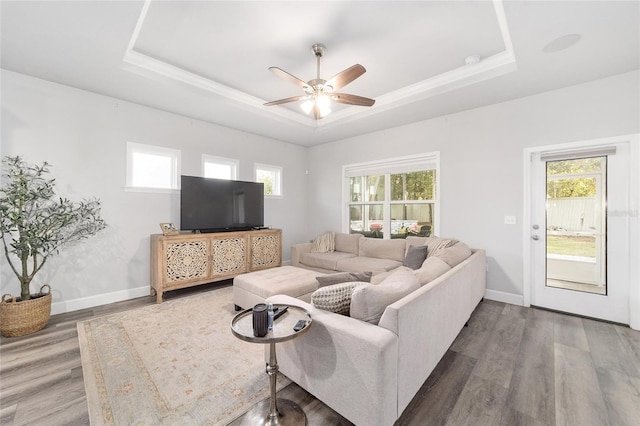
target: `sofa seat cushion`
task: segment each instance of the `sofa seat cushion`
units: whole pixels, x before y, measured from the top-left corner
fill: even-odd
[[[420,288],[419,282],[412,271],[402,270],[398,270],[389,276],[378,285],[366,285],[355,287],[351,296],[350,315],[351,317],[377,325],[383,313],[387,306],[397,301],[416,290]]]
[[[385,272],[396,268],[402,265],[402,261],[358,256],[359,257],[354,257],[342,259],[337,262],[336,270],[347,272],[372,271],[374,273]]]
[[[405,259],[406,243],[404,239],[392,239],[388,240],[373,238],[361,238],[359,241],[359,256],[381,259],[388,259],[398,261],[402,263]]]
[[[354,254],[337,251],[329,253],[305,253],[301,255],[300,262],[302,264],[311,267],[338,271],[337,263],[341,260],[357,257]],[[359,270],[363,272],[363,269]]]

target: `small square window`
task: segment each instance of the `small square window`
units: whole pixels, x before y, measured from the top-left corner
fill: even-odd
[[[202,176],[208,178],[212,178],[232,180],[237,180],[239,164],[238,160],[212,156],[206,154],[202,156]]]
[[[167,148],[128,142],[127,147],[127,188],[131,189],[172,190],[179,189],[180,163],[180,151]]]
[[[266,196],[283,196],[282,185],[282,167],[260,164],[255,164],[255,171],[256,181],[264,183],[264,192]]]

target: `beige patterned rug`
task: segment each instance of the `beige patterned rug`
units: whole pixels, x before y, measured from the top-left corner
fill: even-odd
[[[268,378],[265,372],[264,345],[245,342],[234,337],[230,330],[230,323],[233,316],[232,287],[225,288],[78,323],[79,338],[84,379],[91,425],[226,425],[269,395]],[[279,375],[278,390],[290,383],[285,377]]]

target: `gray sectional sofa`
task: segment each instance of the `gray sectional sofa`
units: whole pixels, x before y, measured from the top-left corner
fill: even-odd
[[[278,361],[281,372],[356,425],[392,425],[400,416],[452,343],[485,293],[486,279],[486,259],[484,250],[471,250],[464,244],[440,239],[415,237],[404,240],[375,240],[357,235],[335,234],[335,252],[313,253],[309,242],[292,246],[292,265],[323,272],[372,270],[376,272],[372,280],[373,285],[383,290],[388,281],[397,281],[398,277],[419,282],[409,294],[384,307],[381,317],[373,323],[321,309],[299,299],[284,295],[268,297],[267,302],[301,306],[311,313],[313,323],[308,332],[298,338],[278,344]],[[402,266],[407,248],[412,245],[430,245],[432,253],[421,266],[407,274],[408,268]]]

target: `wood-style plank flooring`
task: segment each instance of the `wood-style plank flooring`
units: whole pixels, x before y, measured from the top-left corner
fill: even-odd
[[[461,333],[398,421],[397,425],[640,425],[640,333],[623,326],[532,308],[526,308],[485,300],[478,307]],[[45,329],[30,336],[0,339],[0,425],[89,425],[76,327],[77,321],[156,303],[151,296],[70,313],[53,316]],[[352,424],[293,383],[278,394],[299,403],[307,414],[310,425],[348,425]],[[166,293],[166,299],[181,297],[218,288],[219,284]]]

